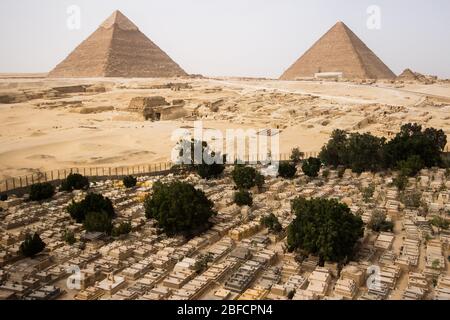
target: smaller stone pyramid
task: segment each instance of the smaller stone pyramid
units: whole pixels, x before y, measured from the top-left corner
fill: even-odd
[[[293,80],[305,77],[314,77],[315,73],[334,72],[342,72],[344,78],[349,79],[391,79],[395,78],[395,74],[360,40],[343,22],[338,22],[323,36],[281,76],[281,80]]]
[[[48,76],[57,78],[66,77],[70,78],[89,77],[164,77],[187,76],[186,72],[177,64],[163,51],[140,31],[137,26],[119,11],[115,11],[108,19],[104,21],[96,31],[76,48],[66,59],[56,66],[56,68],[50,72]]]
[[[411,69],[407,68],[397,77],[397,80],[412,80],[410,81],[418,80],[418,75],[414,72]]]

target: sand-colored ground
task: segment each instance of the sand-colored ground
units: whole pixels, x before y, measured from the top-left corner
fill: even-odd
[[[216,79],[96,79],[54,80],[36,77],[19,78],[10,76],[0,79],[0,96],[15,97],[15,103],[0,104],[0,179],[28,174],[32,172],[75,167],[111,167],[148,164],[168,160],[175,142],[170,140],[174,129],[192,126],[194,120],[203,120],[204,128],[231,129],[247,129],[280,128],[280,152],[287,153],[296,145],[305,151],[318,151],[328,139],[332,130],[337,128],[363,132],[368,131],[377,134],[388,136],[406,122],[418,122],[424,125],[442,128],[450,134],[450,83],[438,83],[433,85],[376,83],[372,85],[341,82],[296,82],[269,80]],[[175,99],[185,99],[188,117],[178,120],[154,122],[133,120],[126,109],[132,97],[161,95],[169,102]],[[50,88],[67,86],[75,84],[94,85],[107,90],[92,90],[88,93],[56,93]],[[153,87],[161,84],[187,82],[191,88],[176,90]],[[221,99],[218,110],[211,110],[207,104]]]

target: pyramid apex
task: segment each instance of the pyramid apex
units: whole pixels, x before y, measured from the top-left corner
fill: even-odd
[[[132,22],[119,10],[115,10],[101,25],[101,27],[108,29],[114,26],[115,25],[119,27],[120,29],[125,30],[139,30],[137,26]]]
[[[339,20],[334,26],[335,27],[341,27],[348,28],[348,27],[343,21]]]

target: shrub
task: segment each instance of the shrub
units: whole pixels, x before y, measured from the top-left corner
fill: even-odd
[[[30,192],[29,197],[31,201],[39,201],[48,199],[52,197],[55,193],[55,188],[52,184],[48,183],[35,183],[37,184],[33,184],[30,188]]]
[[[265,181],[265,179],[263,175],[259,173],[257,173],[255,179],[255,183],[259,191],[261,192],[263,188]]]
[[[26,235],[25,240],[21,243],[20,248],[20,252],[26,257],[33,257],[44,250],[46,246],[46,244],[41,240],[40,236],[36,233],[32,234],[34,235],[28,234]]]
[[[324,179],[328,179],[329,175],[330,175],[330,171],[327,169],[325,169],[324,171],[323,169],[322,176]]]
[[[405,190],[408,184],[408,179],[405,175],[401,174],[399,175],[393,179],[393,185],[396,186],[399,191],[401,191]]]
[[[270,232],[278,233],[282,231],[282,226],[279,221],[277,217],[272,213],[270,213],[270,214],[261,218],[261,222],[265,227],[269,229]]]
[[[420,192],[416,191],[411,191],[413,192],[405,192],[400,195],[400,201],[407,207],[418,208],[420,207],[422,203],[421,198],[422,196]]]
[[[93,193],[88,193],[83,201],[77,202],[72,201],[72,202],[67,208],[68,213],[71,215],[72,219],[76,220],[77,223],[82,223],[85,219],[88,213],[93,212],[105,212],[108,216],[111,219],[115,217],[115,213],[113,205],[110,199],[102,195]]]
[[[154,184],[152,194],[146,197],[144,204],[145,208],[146,217],[154,219],[158,222],[158,226],[164,230],[168,236],[180,234],[190,237],[195,235],[203,231],[210,226],[209,219],[216,214],[213,210],[213,204],[206,196],[203,191],[195,189],[193,185],[183,182],[176,181],[171,183],[165,184],[158,182]]]
[[[334,199],[324,199],[320,198],[308,200],[301,198],[296,198],[292,203],[292,209],[296,216],[292,223],[289,225],[287,233],[287,241],[289,252],[299,248],[307,253],[319,256],[321,264],[326,261],[332,261],[339,262],[352,254],[357,241],[363,234],[363,223],[360,217],[353,215],[347,205],[340,203]]]
[[[301,150],[297,147],[295,148],[293,148],[291,152],[290,159],[294,164],[299,164],[304,156],[304,153],[300,151]]]
[[[5,193],[6,194],[0,194],[0,201],[7,201],[8,197],[9,196]]]
[[[123,183],[126,188],[132,188],[136,186],[137,182],[137,178],[134,177],[130,175],[123,178]]]
[[[71,231],[67,230],[64,232],[63,239],[67,244],[72,245],[76,242],[76,239],[74,233]]]
[[[373,197],[375,190],[375,186],[374,184],[370,184],[368,187],[364,188],[362,193],[363,195],[364,202],[369,202]]]
[[[310,177],[317,177],[320,170],[321,165],[321,161],[317,158],[310,157],[309,159],[305,160],[302,166],[302,170],[304,173],[306,175]]]
[[[131,224],[128,222],[122,222],[121,224],[117,226],[112,229],[112,236],[117,237],[121,235],[129,234],[131,232],[132,228]]]
[[[63,192],[64,191],[70,192],[74,190],[85,190],[89,188],[89,182],[88,178],[81,175],[81,174],[76,173],[72,173],[68,175],[68,177],[62,183],[60,188]]]
[[[290,179],[294,178],[297,170],[295,164],[293,163],[283,162],[279,162],[278,176],[286,179]]]
[[[345,174],[345,170],[347,170],[343,167],[340,167],[338,170],[338,176],[339,178],[343,178],[344,174]]]
[[[390,221],[386,221],[386,216],[383,212],[379,211],[375,211],[372,215],[372,216],[367,226],[372,230],[376,232],[380,232],[393,231],[394,224]]]
[[[240,190],[234,193],[234,201],[238,206],[242,206],[246,205],[248,206],[252,206],[253,202],[253,199],[251,193],[245,190]]]
[[[434,216],[432,220],[431,219],[431,224],[436,227],[440,230],[446,230],[449,228],[450,224],[450,222],[446,219],[439,216]]]
[[[209,252],[206,254],[201,254],[198,256],[194,265],[194,271],[198,274],[199,274],[206,270],[208,266],[208,264],[214,260],[213,257],[213,255]]]

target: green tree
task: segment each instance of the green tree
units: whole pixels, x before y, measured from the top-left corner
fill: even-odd
[[[62,183],[60,189],[60,190],[70,192],[74,190],[85,190],[89,188],[89,182],[88,178],[83,176],[83,175],[76,173],[72,173],[67,176],[67,177]]]
[[[31,186],[30,189],[29,199],[32,201],[39,201],[48,199],[52,198],[55,193],[55,188],[52,184],[48,183],[36,183]]]
[[[246,190],[240,190],[234,193],[234,201],[238,206],[242,206],[246,205],[248,206],[252,206],[253,202],[253,199],[251,193]]]
[[[292,149],[290,157],[291,161],[295,164],[299,164],[304,156],[304,153],[300,151],[301,150],[297,147]]]
[[[402,175],[412,177],[416,175],[420,170],[424,168],[424,163],[419,155],[412,155],[406,160],[402,160],[398,162],[398,168],[400,171]]]
[[[69,230],[67,230],[64,232],[63,239],[67,244],[72,245],[76,242],[76,240],[75,236],[73,232]]]
[[[261,218],[261,222],[265,227],[269,229],[269,231],[274,233],[278,233],[282,231],[282,226],[279,221],[277,217],[272,213],[270,213],[270,214]]]
[[[345,169],[346,171],[345,167],[340,167],[338,170],[338,176],[339,178],[343,178],[343,177],[345,173]]]
[[[125,235],[130,233],[132,229],[132,226],[130,222],[122,222],[120,225],[116,226],[112,229],[112,233],[111,233],[113,237],[118,237],[122,235]]]
[[[263,175],[258,172],[256,175],[255,179],[255,183],[257,187],[259,192],[261,192],[263,190],[264,182],[265,184],[265,179]]]
[[[434,216],[431,221],[430,223],[434,226],[438,228],[439,232],[442,230],[447,230],[449,227],[450,226],[450,222],[446,219],[442,217],[438,216]]]
[[[46,246],[46,244],[41,240],[40,236],[36,233],[32,234],[34,235],[28,234],[26,235],[25,240],[21,243],[20,248],[20,252],[26,257],[33,257],[44,250]]]
[[[5,192],[4,194],[0,194],[0,201],[7,201],[8,197],[8,196]]]
[[[137,182],[137,178],[130,175],[123,178],[123,183],[126,188],[132,188],[136,186]]]
[[[378,211],[373,212],[372,216],[370,220],[367,225],[370,229],[376,232],[380,232],[393,231],[394,225],[391,221],[386,221],[386,216],[383,212],[376,210]]]
[[[103,232],[110,235],[113,227],[111,218],[106,211],[101,211],[99,212],[88,212],[85,217],[83,224],[84,228],[89,232]]]
[[[381,166],[383,157],[382,153],[382,149],[385,143],[385,139],[376,137],[368,133],[361,134],[357,133],[351,133],[348,139],[347,152],[347,156],[346,160],[348,161],[347,166],[351,168],[353,172],[360,173],[367,171],[377,171]]]
[[[375,190],[375,185],[373,183],[368,186],[369,187],[364,188],[362,193],[363,195],[364,202],[368,203],[373,197]]]
[[[82,223],[86,217],[89,212],[105,212],[109,217],[111,219],[115,217],[115,211],[112,203],[110,199],[100,194],[90,193],[81,201],[77,202],[73,201],[67,208],[68,213],[71,215],[72,219],[76,220],[77,223]]]
[[[418,208],[422,205],[421,196],[422,198],[421,192],[417,191],[413,191],[409,192],[403,192],[400,196],[400,201],[407,207],[414,208]]]
[[[278,175],[279,176],[286,179],[293,179],[295,176],[297,170],[295,164],[293,163],[284,162],[280,162],[279,164]]]
[[[308,200],[301,198],[296,198],[292,203],[292,209],[296,216],[292,223],[288,226],[287,241],[289,252],[299,248],[307,253],[319,256],[321,264],[325,261],[334,261],[339,262],[352,254],[356,243],[363,234],[363,223],[360,217],[353,215],[348,207],[334,199],[330,200],[320,198]]]
[[[396,186],[399,191],[401,191],[405,190],[408,184],[408,178],[404,175],[403,174],[399,174],[398,176],[393,179],[393,185]]]
[[[419,157],[425,167],[430,167],[442,165],[442,153],[447,143],[447,138],[444,131],[432,128],[428,128],[422,131],[422,125],[409,123],[402,126],[399,133],[390,141],[386,143],[383,149],[385,167],[392,168],[398,165],[400,161],[407,160],[413,156]]]
[[[248,189],[252,188],[256,186],[257,180],[257,178],[259,174],[255,168],[242,165],[235,165],[234,169],[232,172],[232,177],[238,189]]]
[[[224,164],[227,157],[211,150],[206,142],[192,139],[190,140],[182,140],[178,143],[179,151],[179,155],[178,162],[182,163],[183,167],[187,167],[196,172],[202,179],[210,179],[219,177],[223,172],[225,168]],[[207,162],[205,158],[210,158]]]
[[[213,209],[213,204],[206,196],[203,191],[195,189],[193,185],[183,182],[176,181],[171,183],[165,184],[158,182],[154,184],[151,195],[147,196],[144,202],[146,217],[154,219],[158,222],[158,226],[164,230],[168,236],[172,236],[178,234],[182,234],[189,237],[197,234],[205,230],[210,226],[209,219],[217,213]]]
[[[348,162],[347,158],[348,152],[347,148],[348,142],[347,132],[342,130],[337,129],[332,132],[331,137],[327,144],[323,147],[319,155],[320,160],[326,165],[336,167],[340,165],[346,165]]]
[[[306,175],[310,177],[317,177],[321,167],[321,161],[317,158],[310,157],[310,158],[304,161],[302,166],[302,170],[304,173]]]

